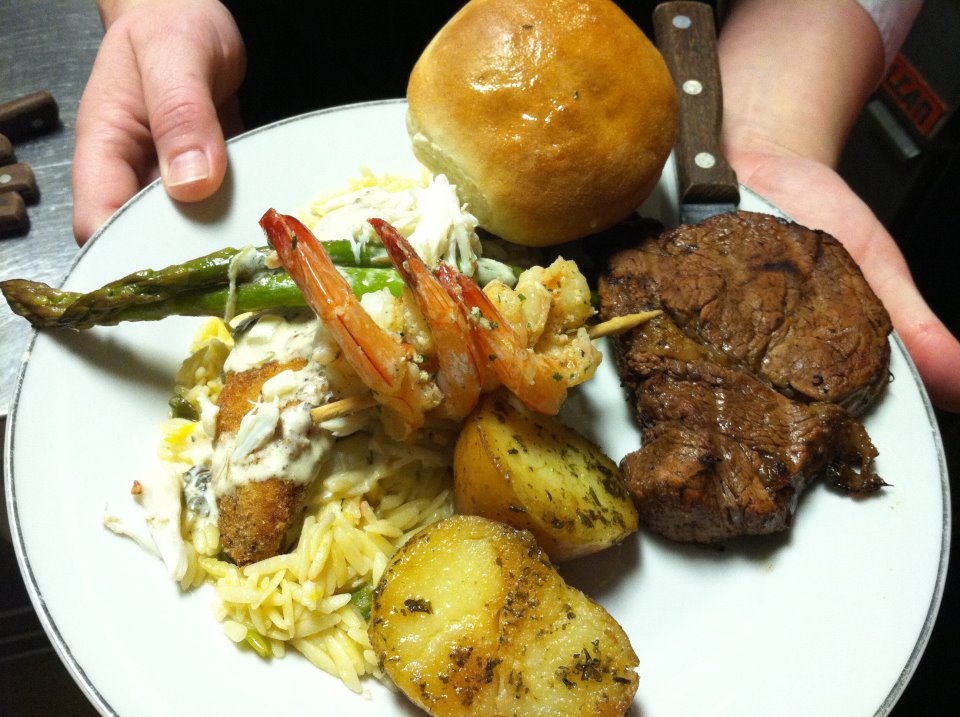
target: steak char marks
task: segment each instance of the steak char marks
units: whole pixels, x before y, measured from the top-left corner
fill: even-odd
[[[603,319],[643,310],[662,308],[663,315],[615,339],[618,367],[642,430],[642,448],[624,458],[621,467],[645,524],[656,532],[678,541],[713,543],[744,534],[764,534],[784,530],[791,524],[800,492],[820,475],[851,492],[870,492],[884,485],[872,470],[876,451],[855,413],[863,411],[881,393],[888,380],[890,319],[850,256],[833,237],[765,215],[742,212],[717,216],[702,224],[643,238],[612,255],[599,281]]]

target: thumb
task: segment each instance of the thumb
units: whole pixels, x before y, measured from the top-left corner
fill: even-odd
[[[218,117],[218,105],[233,102],[244,72],[243,61],[223,50],[222,45],[203,33],[168,42],[150,43],[139,58],[143,80],[143,93],[150,131],[156,148],[160,175],[169,195],[179,201],[197,201],[209,197],[220,187],[226,171],[227,159],[223,130]]]
[[[190,202],[207,198],[219,188],[225,174],[227,161],[224,137],[209,87],[195,76],[172,86],[159,86],[148,80],[144,89],[150,129],[156,147],[161,178],[169,195],[176,200]]]

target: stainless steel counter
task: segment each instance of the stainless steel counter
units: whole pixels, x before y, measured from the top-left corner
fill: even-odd
[[[78,249],[72,235],[71,159],[73,150],[75,117],[80,96],[102,35],[102,28],[94,3],[71,0],[44,0],[40,2],[21,2],[3,0],[0,4],[0,103],[40,90],[49,90],[58,102],[62,126],[54,131],[14,145],[17,158],[33,167],[41,196],[37,203],[27,208],[31,223],[30,231],[24,236],[0,238],[0,278],[24,277],[55,284],[61,281]],[[27,323],[14,316],[5,302],[0,303],[0,414],[6,415],[11,406],[18,367],[30,333]]]
[[[72,235],[71,159],[73,150],[75,120],[79,99],[103,33],[94,1],[58,0],[0,0],[0,102],[6,102],[40,90],[50,91],[58,102],[61,124],[55,131],[14,144],[17,159],[32,166],[40,193],[39,201],[27,208],[32,225],[24,236],[0,238],[0,278],[24,277],[55,284],[61,281],[78,251]],[[56,656],[38,622],[20,580],[12,547],[2,534],[7,520],[5,508],[0,511],[0,713],[12,715],[86,715],[95,713]],[[30,336],[29,326],[0,301],[0,445],[2,449],[4,420],[12,404],[19,365]]]

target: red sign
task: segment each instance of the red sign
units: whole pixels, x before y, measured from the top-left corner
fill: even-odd
[[[947,111],[943,102],[926,82],[922,76],[903,55],[897,55],[882,85],[883,92],[894,105],[910,122],[918,134],[927,138]]]

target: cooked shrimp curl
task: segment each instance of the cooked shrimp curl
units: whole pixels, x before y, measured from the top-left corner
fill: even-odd
[[[481,390],[479,371],[471,339],[469,323],[461,303],[445,291],[442,285],[403,236],[385,220],[373,218],[369,221],[383,242],[392,262],[402,277],[432,333],[438,363],[436,381],[445,399],[436,409],[439,416],[457,421],[465,419],[477,404]]]
[[[483,290],[471,279],[461,274],[456,277],[464,303],[468,306],[474,340],[488,359],[487,368],[528,407],[545,414],[556,415],[566,397],[568,388],[592,377],[602,357],[587,335],[583,322],[593,312],[586,281],[573,262],[558,259],[547,269],[535,267],[522,275],[515,290],[495,282]],[[523,308],[528,300],[539,305],[526,313]],[[527,293],[541,300],[528,299]],[[585,303],[577,298],[585,294]],[[533,279],[524,280],[528,272]]]
[[[549,356],[560,364],[566,386],[574,386],[592,378],[603,357],[592,343],[585,324],[596,312],[593,307],[589,285],[575,262],[559,258],[547,267],[534,266],[521,274],[515,287],[511,289],[497,279],[482,288],[506,320],[512,325],[526,345],[536,353]]]
[[[456,421],[464,419],[477,404],[480,394],[503,385],[534,410],[556,415],[566,396],[568,387],[582,382],[593,374],[602,357],[587,337],[583,324],[593,312],[586,283],[573,262],[558,261],[546,269],[537,268],[512,291],[504,285],[490,288],[492,299],[474,281],[443,262],[432,272],[402,235],[385,220],[370,219],[431,334],[430,356],[421,355],[412,345],[379,325],[369,316],[320,243],[300,221],[270,209],[259,221],[282,263],[384,412],[384,425],[393,436],[403,439],[422,426],[428,415]],[[499,312],[496,303],[522,306],[526,299],[525,292],[531,295],[530,309]]]
[[[269,210],[261,219],[260,223],[283,264],[303,294],[306,301],[325,325],[365,385],[371,389],[376,400],[391,414],[385,424],[398,437],[403,437],[423,424],[426,412],[438,405],[443,396],[427,374],[420,369],[414,348],[378,325],[363,308],[344,277],[339,273],[323,247],[308,228],[295,218]]]

